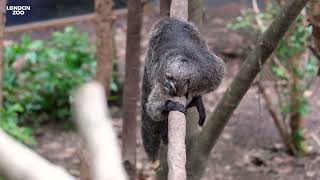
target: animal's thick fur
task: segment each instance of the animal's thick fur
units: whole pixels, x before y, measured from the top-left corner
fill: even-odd
[[[142,88],[141,104],[142,106],[142,122],[141,133],[144,147],[148,157],[152,160],[157,160],[161,137],[161,132],[164,128],[168,113],[164,111],[166,102],[173,96],[167,92],[164,85],[165,81],[165,74],[168,73],[172,76],[179,82],[187,82],[186,94],[177,94],[180,95],[185,95],[189,97],[200,96],[216,89],[221,83],[223,79],[224,69],[224,65],[223,61],[209,50],[207,44],[200,34],[197,28],[191,23],[182,21],[172,18],[164,18],[155,25],[152,30],[145,64]]]

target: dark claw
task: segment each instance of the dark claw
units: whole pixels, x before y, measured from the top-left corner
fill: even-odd
[[[198,124],[199,126],[203,126],[204,123],[206,118],[206,114],[204,113],[199,113],[199,119]]]
[[[165,105],[165,111],[169,112],[172,111],[179,111],[185,114],[186,114],[186,110],[185,106],[177,102],[170,100],[168,100]]]

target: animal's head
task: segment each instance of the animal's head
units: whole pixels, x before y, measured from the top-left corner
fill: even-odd
[[[176,56],[174,61],[169,61],[169,62],[163,70],[162,76],[162,82],[165,92],[173,96],[186,96],[188,93],[188,91],[190,83],[190,68],[188,60],[180,56]]]

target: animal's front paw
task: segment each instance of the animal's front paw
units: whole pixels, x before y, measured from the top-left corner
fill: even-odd
[[[186,114],[186,107],[183,105],[177,102],[171,100],[167,100],[165,106],[165,111],[169,112],[172,111],[178,111],[183,113]]]
[[[151,168],[154,170],[158,170],[160,166],[160,160],[157,159],[157,160],[152,161],[151,164]]]
[[[203,126],[204,123],[206,118],[206,113],[205,112],[203,113],[199,113],[199,119],[198,124],[199,126]]]

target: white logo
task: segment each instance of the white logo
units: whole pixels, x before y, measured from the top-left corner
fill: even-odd
[[[25,11],[29,11],[31,10],[31,6],[6,6],[7,10],[6,8],[7,11],[12,11],[12,15],[24,15],[25,13]]]

